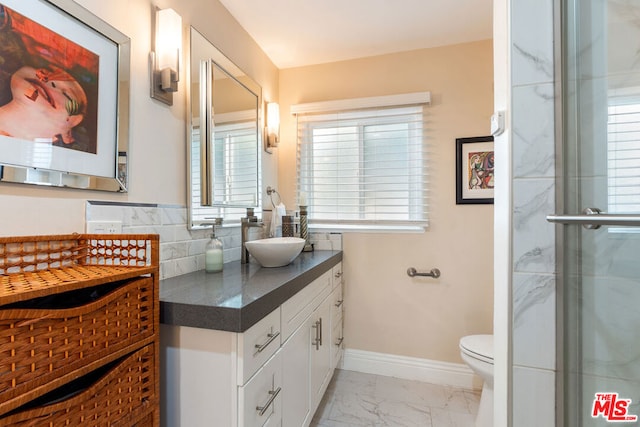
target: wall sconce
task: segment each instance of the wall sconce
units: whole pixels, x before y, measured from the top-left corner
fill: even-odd
[[[173,105],[173,92],[176,92],[179,79],[182,44],[182,18],[172,9],[169,8],[156,11],[156,17],[155,52],[151,52],[151,97],[168,105]]]
[[[266,121],[267,125],[266,127],[265,150],[270,154],[272,148],[276,147],[279,141],[280,119],[279,104],[274,102],[269,102],[266,106]]]

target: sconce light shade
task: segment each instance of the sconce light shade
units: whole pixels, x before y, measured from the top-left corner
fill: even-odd
[[[182,46],[182,18],[172,9],[163,9],[156,12],[155,52],[151,54],[152,62],[151,79],[151,97],[169,105],[173,105],[173,92],[177,92],[177,84],[179,80],[180,68],[180,62]]]
[[[268,102],[266,110],[266,120],[267,124],[266,129],[266,139],[265,143],[266,145],[265,149],[267,152],[271,152],[270,149],[277,146],[279,139],[280,115],[279,108],[279,104],[274,102]]]

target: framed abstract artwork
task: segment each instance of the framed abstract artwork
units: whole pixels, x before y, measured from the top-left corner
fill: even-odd
[[[492,204],[494,200],[494,144],[492,136],[481,136],[483,137],[460,138],[456,138],[456,204]]]
[[[71,0],[0,0],[0,182],[9,182],[112,191],[126,191],[126,173],[128,140],[130,39],[125,36]]]

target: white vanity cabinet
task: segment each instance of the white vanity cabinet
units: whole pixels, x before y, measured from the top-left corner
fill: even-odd
[[[165,427],[263,427],[267,426],[308,427],[342,354],[342,290],[341,261],[286,300],[276,309],[242,333],[162,324],[160,341],[163,355],[164,406],[161,421]]]
[[[280,355],[280,308],[277,308],[245,332],[239,333],[179,326],[161,325],[161,343],[164,392],[161,422],[164,427],[192,427],[243,426],[248,427],[281,426],[282,361]]]

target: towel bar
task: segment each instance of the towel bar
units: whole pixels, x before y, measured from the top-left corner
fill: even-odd
[[[421,276],[428,277],[439,278],[441,274],[440,270],[436,268],[431,269],[430,272],[418,272],[415,268],[411,267],[407,269],[407,273],[409,277]]]

